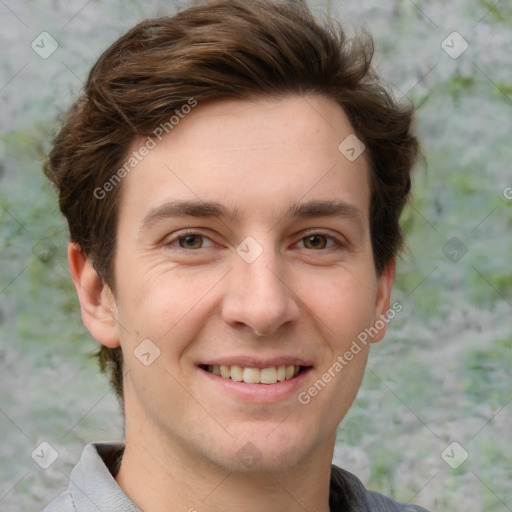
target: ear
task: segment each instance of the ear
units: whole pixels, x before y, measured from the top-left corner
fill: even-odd
[[[101,280],[91,262],[84,254],[78,244],[71,242],[68,246],[68,260],[71,274],[79,299],[83,322],[93,337],[100,343],[110,348],[114,348],[120,345],[116,317],[115,300],[110,288]]]
[[[372,342],[378,342],[383,338],[386,332],[386,328],[389,321],[387,312],[390,310],[390,297],[396,269],[396,261],[394,258],[382,273],[378,280],[375,308],[374,328],[377,330],[376,334],[372,334]]]

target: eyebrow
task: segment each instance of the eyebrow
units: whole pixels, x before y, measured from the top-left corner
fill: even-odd
[[[224,204],[213,201],[186,201],[179,200],[167,202],[150,210],[140,224],[140,231],[149,229],[155,224],[162,220],[174,217],[216,218],[233,220],[240,216],[239,209],[230,210]],[[299,219],[321,217],[344,217],[354,221],[363,227],[365,220],[363,213],[356,207],[344,201],[338,200],[313,200],[305,203],[294,203],[287,209],[281,218],[294,219]]]
[[[326,216],[330,217],[339,216],[354,220],[362,225],[364,224],[365,218],[362,212],[356,207],[344,201],[338,200],[314,200],[304,203],[294,203],[286,212],[284,216],[290,218],[307,218],[322,217]]]
[[[219,218],[235,219],[239,213],[237,209],[230,211],[224,204],[212,201],[179,201],[170,201],[150,210],[143,219],[140,225],[141,230],[149,229],[155,224],[162,220],[169,218],[176,217]]]

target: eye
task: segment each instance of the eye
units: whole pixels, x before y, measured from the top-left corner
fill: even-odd
[[[179,236],[175,237],[166,244],[173,248],[179,247],[179,248],[187,250],[195,250],[203,248],[206,246],[212,246],[213,244],[209,238],[201,234],[192,232],[187,232]]]
[[[203,239],[202,235],[197,235],[193,234],[191,235],[187,235],[179,238],[178,241],[179,246],[186,249],[197,249],[201,247],[203,243]]]
[[[302,238],[301,242],[304,243],[305,248],[319,250],[331,247],[331,246],[336,244],[341,245],[337,240],[330,236],[320,233],[313,233],[303,238]]]

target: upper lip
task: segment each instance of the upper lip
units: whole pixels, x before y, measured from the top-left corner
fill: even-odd
[[[307,367],[313,364],[308,360],[291,356],[283,356],[267,358],[244,356],[228,357],[226,356],[221,358],[216,358],[201,362],[200,365],[208,365],[215,366],[219,365],[232,366],[236,365],[247,368],[266,368],[275,366],[290,365]]]

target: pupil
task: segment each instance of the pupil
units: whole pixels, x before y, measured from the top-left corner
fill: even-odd
[[[324,237],[316,235],[311,236],[307,238],[309,244],[316,248],[320,246],[324,246],[325,245],[324,241],[325,243]]]
[[[183,248],[197,247],[201,243],[199,242],[200,238],[196,235],[188,235],[183,238],[182,237],[182,242],[179,244],[183,247],[184,246],[187,246]]]

